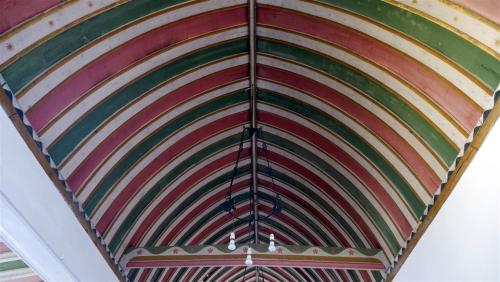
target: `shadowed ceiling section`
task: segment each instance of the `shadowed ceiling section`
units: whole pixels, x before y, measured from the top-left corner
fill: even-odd
[[[259,222],[259,240],[266,244],[270,233],[275,233],[277,245],[307,245],[381,249],[389,265],[393,264],[421,222],[471,135],[486,110],[494,106],[493,92],[500,80],[500,31],[498,16],[488,14],[479,2],[445,1],[257,0],[256,37],[257,125],[263,129],[257,144],[267,143],[272,175],[268,174],[266,152],[257,149],[259,212],[268,213],[273,209],[272,199],[277,192],[283,201],[283,212]],[[34,6],[1,1],[0,72],[4,89],[47,158],[47,163],[54,167],[116,263],[132,247],[153,247],[227,243],[229,233],[234,230],[238,243],[249,243],[252,231],[246,223],[235,222],[220,206],[225,200],[237,156],[242,128],[250,126],[249,22],[247,0],[173,1],[39,1]],[[256,279],[256,269],[240,267],[193,267],[185,268],[131,268],[127,278],[133,281],[236,281]],[[262,267],[260,277],[267,281],[382,281],[385,271]],[[233,188],[237,217],[250,216],[251,150],[247,134]]]

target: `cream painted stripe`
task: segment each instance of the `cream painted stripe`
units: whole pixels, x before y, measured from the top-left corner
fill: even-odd
[[[114,77],[114,78],[85,96],[78,104],[69,110],[40,136],[41,140],[48,147],[71,125],[76,122],[79,118],[98,104],[129,83],[137,79],[142,75],[174,59],[193,51],[210,45],[237,38],[247,34],[247,27],[232,29],[205,37],[199,38],[164,52],[143,62],[132,68]]]
[[[139,192],[132,197],[127,204],[117,216],[116,221],[110,226],[110,230],[106,232],[106,239],[111,239],[109,234],[114,234],[116,230],[123,222],[130,212],[140,201],[145,194],[163,177],[169,172],[182,162],[190,158],[190,157],[204,148],[225,138],[235,134],[241,133],[241,128],[236,127],[232,129],[228,130],[209,138],[202,142],[194,146],[179,156],[174,160],[164,167],[148,180],[139,191]]]
[[[138,218],[128,230],[126,235],[120,243],[116,251],[118,257],[123,253],[130,241],[147,217],[171,190],[172,189],[164,188],[161,193],[156,196],[150,204],[145,207]],[[175,187],[191,176],[190,171],[197,171],[208,165],[221,157],[227,155],[228,151],[237,151],[237,147],[235,147],[230,149],[217,153],[198,163],[172,182],[168,187]],[[194,185],[195,187],[207,184],[211,180],[232,170],[232,164],[227,165],[229,166],[220,169],[200,181]],[[110,240],[115,233],[116,229],[122,224],[122,221],[116,221],[111,227],[110,231],[106,235]],[[149,181],[141,191],[149,191],[153,185],[157,183],[157,181]],[[132,203],[127,205],[127,208],[120,215],[124,214],[128,216],[130,209],[134,206]],[[240,162],[242,166],[249,164],[250,160],[247,159]],[[184,194],[178,198],[182,198],[186,195]],[[135,203],[136,198],[132,199]]]
[[[139,133],[135,134],[126,144],[122,146],[109,158],[106,161],[94,174],[93,172],[91,179],[85,185],[78,196],[78,198],[81,202],[85,202],[93,191],[104,177],[132,148],[146,138],[156,130],[178,116],[190,110],[200,104],[214,98],[212,95],[205,95],[190,101],[182,105],[175,110],[167,113],[160,118],[156,120]],[[248,110],[248,105],[238,105],[233,107],[226,109],[207,117],[205,117],[194,123],[198,126],[203,126],[222,117],[243,111]],[[168,140],[161,144],[163,149],[166,144],[172,145],[183,136],[179,136],[171,137]],[[139,163],[141,164],[145,164],[149,163],[149,153],[147,156],[143,156]],[[125,181],[132,180],[133,175],[130,169],[126,176]],[[192,125],[188,127],[193,130],[196,129]],[[180,128],[179,132],[185,130]]]
[[[343,140],[312,123],[298,116],[294,116],[294,120],[303,125],[313,130],[317,133],[330,140],[354,159],[376,179],[384,188],[384,189],[396,203],[401,211],[412,227],[415,227],[418,223],[415,216],[409,208],[408,204],[404,204],[404,198],[399,193],[399,191],[388,182],[377,168],[376,168],[359,153]],[[271,127],[269,127],[265,130],[279,136],[287,136],[286,138],[313,153],[321,159],[330,164],[333,163],[337,164],[336,169],[339,164],[338,162],[317,148],[292,135]],[[270,107],[272,110],[276,110]]]
[[[369,216],[363,208],[359,206],[359,204],[347,194],[345,192],[341,187],[329,177],[322,172],[317,170],[314,166],[306,167],[320,177],[324,181],[328,183],[331,188],[339,193],[347,202],[359,215],[372,232],[380,244],[382,249],[388,257],[392,257],[390,249],[388,245],[380,231],[374,224],[371,220]],[[275,163],[272,163],[273,169],[280,172],[305,186],[311,187],[313,184],[302,178],[302,177]],[[337,202],[333,199],[321,189],[314,186],[313,190],[314,189],[317,191],[318,195],[323,195],[322,199],[328,199],[328,201],[333,202],[332,207],[338,206]],[[343,210],[342,216],[346,219],[345,214],[350,219],[349,222],[355,222],[356,225],[350,227],[354,229],[360,229],[354,220]],[[398,238],[397,234],[395,237]]]
[[[331,9],[324,6],[302,1],[294,0],[259,0],[259,4],[266,4],[285,8],[309,14],[335,22],[359,31],[366,34],[399,50],[409,56],[414,58],[435,71],[452,83],[484,109],[488,109],[492,107],[493,102],[488,92],[486,92],[478,85],[453,66],[448,63],[429,51],[412,42],[405,39],[397,34],[369,22],[363,19],[335,9]]]
[[[184,18],[214,10],[239,4],[246,3],[242,0],[213,0],[211,1],[205,1],[180,8],[174,10],[170,9],[165,12],[127,28],[105,39],[99,39],[98,43],[82,48],[77,51],[76,55],[60,66],[47,74],[26,91],[19,100],[19,104],[26,110],[33,105],[43,97],[47,93],[76,72],[82,69],[82,67],[90,63],[106,53],[150,31],[162,26]]]
[[[159,227],[164,220],[169,216],[171,212],[175,211],[179,206],[191,196],[198,193],[198,189],[203,185],[197,183],[184,193],[173,202],[162,214],[153,224],[150,229],[146,232],[144,238],[147,238],[146,242]],[[238,146],[234,146],[218,152],[212,157],[219,158],[238,151]],[[167,194],[160,194],[165,196],[168,194],[181,182],[176,182],[179,180],[175,180],[171,185],[166,186],[163,190]],[[218,187],[210,191],[210,192],[198,201],[201,202],[210,196],[220,191],[220,187]],[[187,214],[196,207],[192,204],[190,208],[189,208],[181,214],[177,215],[178,217],[174,221],[178,220],[183,219],[183,214]],[[190,176],[196,170],[189,170],[189,172],[187,171],[179,178],[184,180]],[[222,169],[225,173],[231,171],[234,165],[230,165]],[[249,160],[242,160],[239,166],[243,166],[249,163]],[[249,148],[249,144],[248,142],[243,146],[244,150]],[[161,174],[162,177],[169,173],[167,172],[169,171],[161,170],[161,172],[166,172],[165,174]],[[235,184],[242,181],[239,180],[234,182]],[[227,186],[225,183],[222,187]],[[159,177],[155,177],[158,179],[162,179]],[[210,181],[214,179],[215,177],[210,179]],[[204,167],[199,167],[200,170]],[[157,174],[159,176],[161,175],[158,172]],[[155,184],[159,181],[155,181],[154,184]],[[203,182],[205,184],[209,182]],[[171,226],[175,228],[175,225]],[[157,199],[160,197],[156,197]]]
[[[427,147],[423,145],[423,141],[410,132],[400,121],[389,114],[381,106],[343,84],[319,72],[303,67],[299,65],[269,57],[259,55],[257,58],[257,63],[283,69],[304,76],[325,85],[352,100],[355,101],[369,112],[376,116],[382,121],[392,128],[418,152],[430,167],[440,176],[444,176],[447,171],[439,161],[431,152]]]
[[[463,34],[470,42],[470,37],[476,40],[492,50],[496,57],[499,58],[500,46],[495,41],[499,39],[500,27],[495,28],[491,25],[485,23],[468,13],[461,11],[442,1],[420,1],[398,0],[384,0],[394,5],[407,9],[407,7],[411,7],[410,11],[413,12],[413,9],[434,22],[438,20],[445,24],[444,27],[448,28],[446,25],[450,26],[457,30],[453,31],[464,37]]]
[[[275,39],[297,45],[307,49],[311,49],[334,58],[346,64],[364,72],[371,76],[391,89],[394,94],[399,96],[410,104],[435,124],[437,128],[442,129],[443,133],[459,148],[465,143],[466,137],[444,116],[432,104],[421,98],[419,94],[404,84],[384,69],[361,59],[331,45],[305,37],[279,30],[261,27],[257,31],[257,35]]]
[[[189,207],[176,217],[173,221],[169,222],[169,227],[164,230],[158,237],[156,241],[158,245],[158,242],[162,242],[166,237],[170,233],[179,226],[181,220],[185,219],[186,215],[190,214],[196,207],[195,205],[190,205]],[[173,238],[176,243],[176,239],[184,235],[184,231],[188,230],[198,223],[198,219],[199,220],[211,212],[215,209],[207,208],[197,214],[192,218],[189,219],[192,221],[183,226],[183,231],[178,233],[177,237]],[[203,203],[207,201],[210,197],[217,193],[221,191],[227,191],[230,183],[224,183],[224,184],[210,191],[210,193],[203,195],[204,196],[197,201]],[[148,232],[144,238],[143,237],[143,242],[146,242],[151,239],[153,231],[157,229],[160,224],[164,221],[168,213],[164,213],[160,218]],[[233,185],[236,185],[244,181],[248,181],[251,177],[251,174],[248,174],[235,179]],[[233,197],[239,195],[248,191],[246,188],[237,192],[233,192]],[[220,203],[225,200],[225,198],[221,198]],[[218,208],[219,204],[218,203],[213,206]],[[180,203],[176,202],[176,209]],[[249,148],[249,146],[247,145],[244,147]]]
[[[70,25],[102,9],[106,9],[117,4],[124,1],[116,0],[99,0],[93,2],[92,6],[88,5],[87,1],[68,1],[61,6],[51,9],[46,13],[42,12],[33,19],[25,23],[19,25],[14,29],[0,37],[0,65],[11,59],[20,52],[41,40],[46,40],[55,32],[60,33]],[[7,45],[12,44],[12,50],[8,50]]]
[[[5,271],[0,271],[0,281],[12,281],[16,279],[20,279],[34,276],[38,276],[28,267],[24,268],[16,269]]]
[[[398,240],[398,243],[401,245],[404,241],[395,223],[390,217],[384,208],[380,204],[378,200],[373,196],[363,184],[359,182],[359,180],[343,167],[334,160],[330,158],[329,164],[338,171],[352,183],[368,200],[374,207],[383,219],[388,226],[390,230],[395,236]],[[321,170],[321,169],[314,166],[292,154],[278,147],[270,145],[271,151],[277,152],[279,154],[286,157],[291,160],[302,165],[307,169],[315,173],[317,176],[326,181],[324,176],[331,177]],[[351,204],[356,203],[355,205],[361,208],[363,203],[357,201],[354,197],[347,193],[342,193],[345,197],[349,197],[349,201]],[[341,189],[345,189],[345,188],[337,184]],[[369,218],[368,212],[365,212],[366,216]],[[352,198],[352,202],[350,201]]]
[[[219,62],[202,68],[169,82],[161,87],[156,89],[143,97],[137,102],[130,106],[124,111],[119,113],[116,117],[114,117],[112,122],[107,122],[97,133],[93,135],[80,147],[75,149],[73,153],[67,158],[68,162],[63,162],[64,164],[60,169],[61,174],[66,177],[72,174],[81,162],[87,158],[96,147],[113,133],[117,129],[139,112],[155,102],[159,99],[169,94],[175,90],[205,76],[225,69],[240,64],[244,64],[248,63],[248,56],[241,56]],[[239,82],[223,88],[225,93],[233,92],[248,86],[248,82]]]
[[[415,176],[401,160],[385,144],[369,131],[348,116],[334,108],[310,96],[306,96],[299,92],[290,88],[270,83],[267,85],[263,83],[259,83],[259,87],[265,88],[282,94],[292,98],[297,99],[327,113],[332,117],[345,125],[362,138],[376,150],[378,151],[380,155],[385,157],[388,162],[397,170],[414,189],[419,198],[426,204],[431,198],[425,189]],[[262,105],[260,108],[275,113],[279,112],[282,116],[287,117],[289,113],[271,106]],[[296,117],[293,115],[292,119]]]
[[[7,252],[9,253],[0,254],[0,263],[3,263],[11,261],[20,260],[20,259],[16,254],[12,252]]]
[[[152,161],[176,142],[187,135],[207,124],[208,120],[200,120],[178,132],[167,140],[162,143],[152,151],[150,152],[136,165],[116,184],[108,195],[102,200],[103,204],[99,206],[92,218],[97,222],[99,221],[106,210],[118,196],[129,184],[132,179],[141,173],[144,168]],[[173,160],[168,166],[163,168],[153,176],[151,179],[155,179],[154,183],[158,182],[163,176],[189,157],[193,154],[206,147],[225,138],[238,133],[239,127],[227,130],[198,144],[186,151],[192,153],[188,155],[185,153]],[[136,199],[139,201],[142,196]],[[165,173],[160,175],[160,171]]]

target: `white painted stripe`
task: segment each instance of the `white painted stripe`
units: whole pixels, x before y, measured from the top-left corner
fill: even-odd
[[[413,57],[439,74],[444,77],[451,83],[452,83],[484,109],[491,108],[492,103],[491,96],[478,85],[453,66],[448,63],[434,54],[414,43],[405,39],[397,34],[369,22],[359,17],[343,12],[339,9],[328,8],[324,6],[297,0],[259,0],[259,4],[266,4],[285,8],[309,14],[335,22],[351,28],[381,41],[406,54],[411,57]]]
[[[63,176],[67,177],[72,174],[81,162],[87,158],[98,145],[109,137],[112,133],[135,115],[154,103],[159,99],[169,94],[175,90],[184,86],[205,76],[225,69],[234,66],[241,64],[246,64],[248,61],[248,56],[242,56],[233,58],[216,63],[197,70],[184,76],[178,78],[161,87],[154,90],[140,99],[132,105],[128,106],[125,111],[121,112],[115,117],[112,118],[112,121],[108,121],[103,127],[98,130],[96,134],[90,136],[86,142],[82,146],[75,149],[72,154],[67,157],[68,162],[64,161],[60,171]],[[248,82],[234,84],[224,88],[226,93],[238,90],[247,87]]]
[[[500,30],[499,28],[496,29],[492,26],[467,13],[462,10],[453,7],[453,4],[449,4],[443,1],[420,1],[398,0],[385,0],[394,5],[401,6],[400,4],[411,7],[421,13],[432,21],[436,19],[448,25],[480,42],[497,53],[497,59],[500,52],[500,45],[496,44]]]
[[[295,90],[274,84],[265,85],[259,82],[259,86],[282,94],[295,99],[298,99],[328,114],[333,118],[341,122],[362,138],[369,144],[395,168],[399,173],[409,184],[415,191],[418,196],[424,203],[428,203],[430,197],[426,190],[404,163],[382,142],[373,134],[348,116],[334,108],[310,96],[306,96]],[[290,113],[268,105],[263,105],[259,108],[276,114],[278,113],[285,117],[289,117]],[[295,120],[295,115],[290,118]]]
[[[361,59],[333,46],[335,45],[326,44],[322,42],[294,34],[274,29],[266,28],[259,28],[256,35],[276,39],[286,42],[298,45],[304,48],[313,50],[330,56],[342,62],[366,73],[385,85],[391,89],[394,94],[400,96],[400,98],[412,105],[418,110],[438,128],[442,130],[445,135],[458,147],[461,147],[467,138],[444,116],[431,104],[426,101],[416,92],[404,84],[387,71],[367,61]]]
[[[168,50],[144,61],[133,68],[116,76],[105,84],[87,95],[73,107],[66,112],[40,137],[43,143],[48,147],[68,128],[78,120],[83,115],[92,109],[95,105],[109,97],[128,83],[137,79],[142,75],[155,68],[162,65],[171,60],[195,50],[223,41],[237,38],[246,35],[248,29],[244,27],[229,30],[201,38],[196,39],[187,43]]]
[[[17,54],[41,40],[46,40],[50,37],[52,33],[60,33],[69,25],[84,18],[101,9],[106,9],[119,3],[119,0],[99,0],[94,2],[90,7],[86,1],[68,1],[58,8],[50,10],[48,13],[41,13],[31,20],[24,24],[18,25],[18,29],[14,29],[7,33],[2,35],[0,39],[0,66]],[[8,43],[12,44],[13,50],[7,50]]]
[[[279,68],[281,68],[294,73],[306,76],[315,81],[334,89],[339,93],[354,101],[392,128],[418,152],[430,167],[440,176],[444,176],[447,171],[440,162],[423,143],[423,141],[419,139],[413,134],[397,119],[396,119],[380,106],[364,96],[343,84],[323,74],[290,62],[283,61],[272,58],[258,55],[257,58],[257,63]]]
[[[47,93],[73,74],[82,69],[82,67],[90,63],[106,53],[150,31],[178,20],[198,14],[244,3],[244,0],[213,0],[211,1],[204,1],[177,9],[173,10],[169,10],[156,16],[129,27],[105,39],[97,39],[99,43],[86,47],[80,48],[73,57],[53,71],[49,73],[42,79],[27,90],[19,100],[19,104],[26,110],[33,105],[43,97]]]

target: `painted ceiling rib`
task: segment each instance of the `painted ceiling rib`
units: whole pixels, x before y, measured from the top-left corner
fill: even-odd
[[[258,225],[258,201],[257,194],[258,190],[257,183],[257,136],[256,132],[257,124],[257,119],[256,115],[257,111],[256,72],[256,0],[248,0],[248,14],[249,18],[248,22],[249,40],[249,53],[250,83],[250,92],[251,126],[252,130],[251,145],[252,173],[252,183],[254,226],[254,243],[259,244]],[[255,267],[256,281],[259,281],[259,271]]]
[[[248,9],[249,19],[248,23],[249,31],[249,48],[250,88],[251,96],[250,100],[251,116],[251,128],[255,129],[257,126],[256,108],[257,104],[256,81],[256,57],[255,53],[256,47],[255,16],[256,5],[255,0],[249,0],[248,5]],[[251,146],[252,162],[252,186],[253,196],[254,228],[254,243],[259,243],[258,232],[258,212],[257,208],[258,204],[257,193],[257,135],[255,130],[252,130]]]

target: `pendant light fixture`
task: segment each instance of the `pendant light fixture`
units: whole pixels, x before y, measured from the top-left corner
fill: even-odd
[[[276,249],[274,238],[274,234],[272,232],[270,235],[270,240],[269,244],[268,249],[269,252],[273,252],[277,250]]]
[[[251,247],[248,247],[247,254],[245,262],[245,265],[249,266],[253,265],[253,262],[251,256],[252,252]]]
[[[232,251],[236,249],[235,240],[235,233],[233,232],[231,232],[230,237],[230,241],[228,245],[228,249]]]

